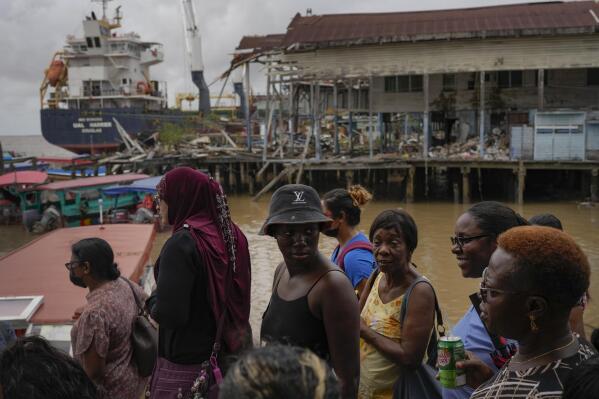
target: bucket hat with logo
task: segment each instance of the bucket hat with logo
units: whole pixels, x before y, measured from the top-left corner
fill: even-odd
[[[270,235],[269,226],[276,224],[293,224],[316,223],[325,223],[332,220],[325,216],[322,210],[321,203],[318,193],[312,187],[299,184],[288,184],[277,189],[272,196],[269,209],[269,214],[258,235]]]

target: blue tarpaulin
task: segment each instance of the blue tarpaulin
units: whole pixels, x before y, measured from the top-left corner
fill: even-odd
[[[157,177],[152,177],[135,181],[131,184],[119,185],[113,185],[102,189],[103,194],[111,196],[114,196],[127,193],[134,192],[156,193],[156,187],[162,177],[163,176],[155,176]]]

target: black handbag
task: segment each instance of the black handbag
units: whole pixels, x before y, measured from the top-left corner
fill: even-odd
[[[437,371],[435,367],[437,351],[437,334],[444,337],[445,333],[441,311],[435,294],[436,327],[432,335],[427,348],[428,361],[415,368],[401,367],[400,375],[393,388],[393,399],[442,399],[442,394],[441,385],[436,379],[436,375]],[[411,293],[416,284],[424,282],[432,286],[428,280],[420,277],[408,288],[404,296],[400,311],[400,322],[402,327],[406,316],[409,299]]]
[[[122,277],[130,287],[138,309],[138,313],[133,322],[131,337],[131,342],[133,350],[133,359],[137,367],[139,375],[146,378],[152,374],[158,355],[158,331],[151,323],[145,307],[141,302],[137,295],[131,282],[127,279]]]

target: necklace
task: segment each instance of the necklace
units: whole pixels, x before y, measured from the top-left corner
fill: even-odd
[[[522,361],[518,361],[514,359],[511,360],[511,363],[522,364],[528,363],[547,355],[565,348],[571,345],[575,342],[576,338],[573,334],[572,339],[566,344],[562,346],[553,349],[536,356]]]

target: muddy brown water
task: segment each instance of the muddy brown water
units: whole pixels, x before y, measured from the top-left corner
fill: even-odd
[[[469,305],[468,295],[476,290],[479,281],[462,278],[453,255],[450,251],[449,237],[453,234],[454,221],[468,207],[460,204],[442,203],[423,203],[407,204],[396,201],[381,201],[370,203],[363,211],[360,229],[367,233],[371,222],[377,214],[386,209],[398,207],[404,207],[416,220],[419,230],[419,243],[412,260],[418,265],[419,271],[431,279],[436,289],[446,319],[450,326],[456,323]],[[233,218],[248,236],[252,261],[252,293],[251,320],[255,337],[258,338],[261,316],[269,300],[274,269],[282,259],[274,239],[256,235],[267,214],[268,197],[256,203],[251,201],[248,196],[234,196],[229,198]],[[592,300],[584,314],[588,332],[592,327],[599,327],[599,206],[592,208],[580,207],[575,203],[528,203],[521,207],[513,205],[523,216],[528,217],[541,212],[551,212],[562,220],[565,230],[573,236],[586,253],[591,263],[592,273],[590,292]],[[35,237],[27,233],[19,226],[0,226],[0,255],[21,246]],[[152,260],[156,259],[162,246],[170,233],[164,232],[157,235],[152,252]],[[321,251],[329,256],[336,244],[334,240],[321,235],[320,244]]]

